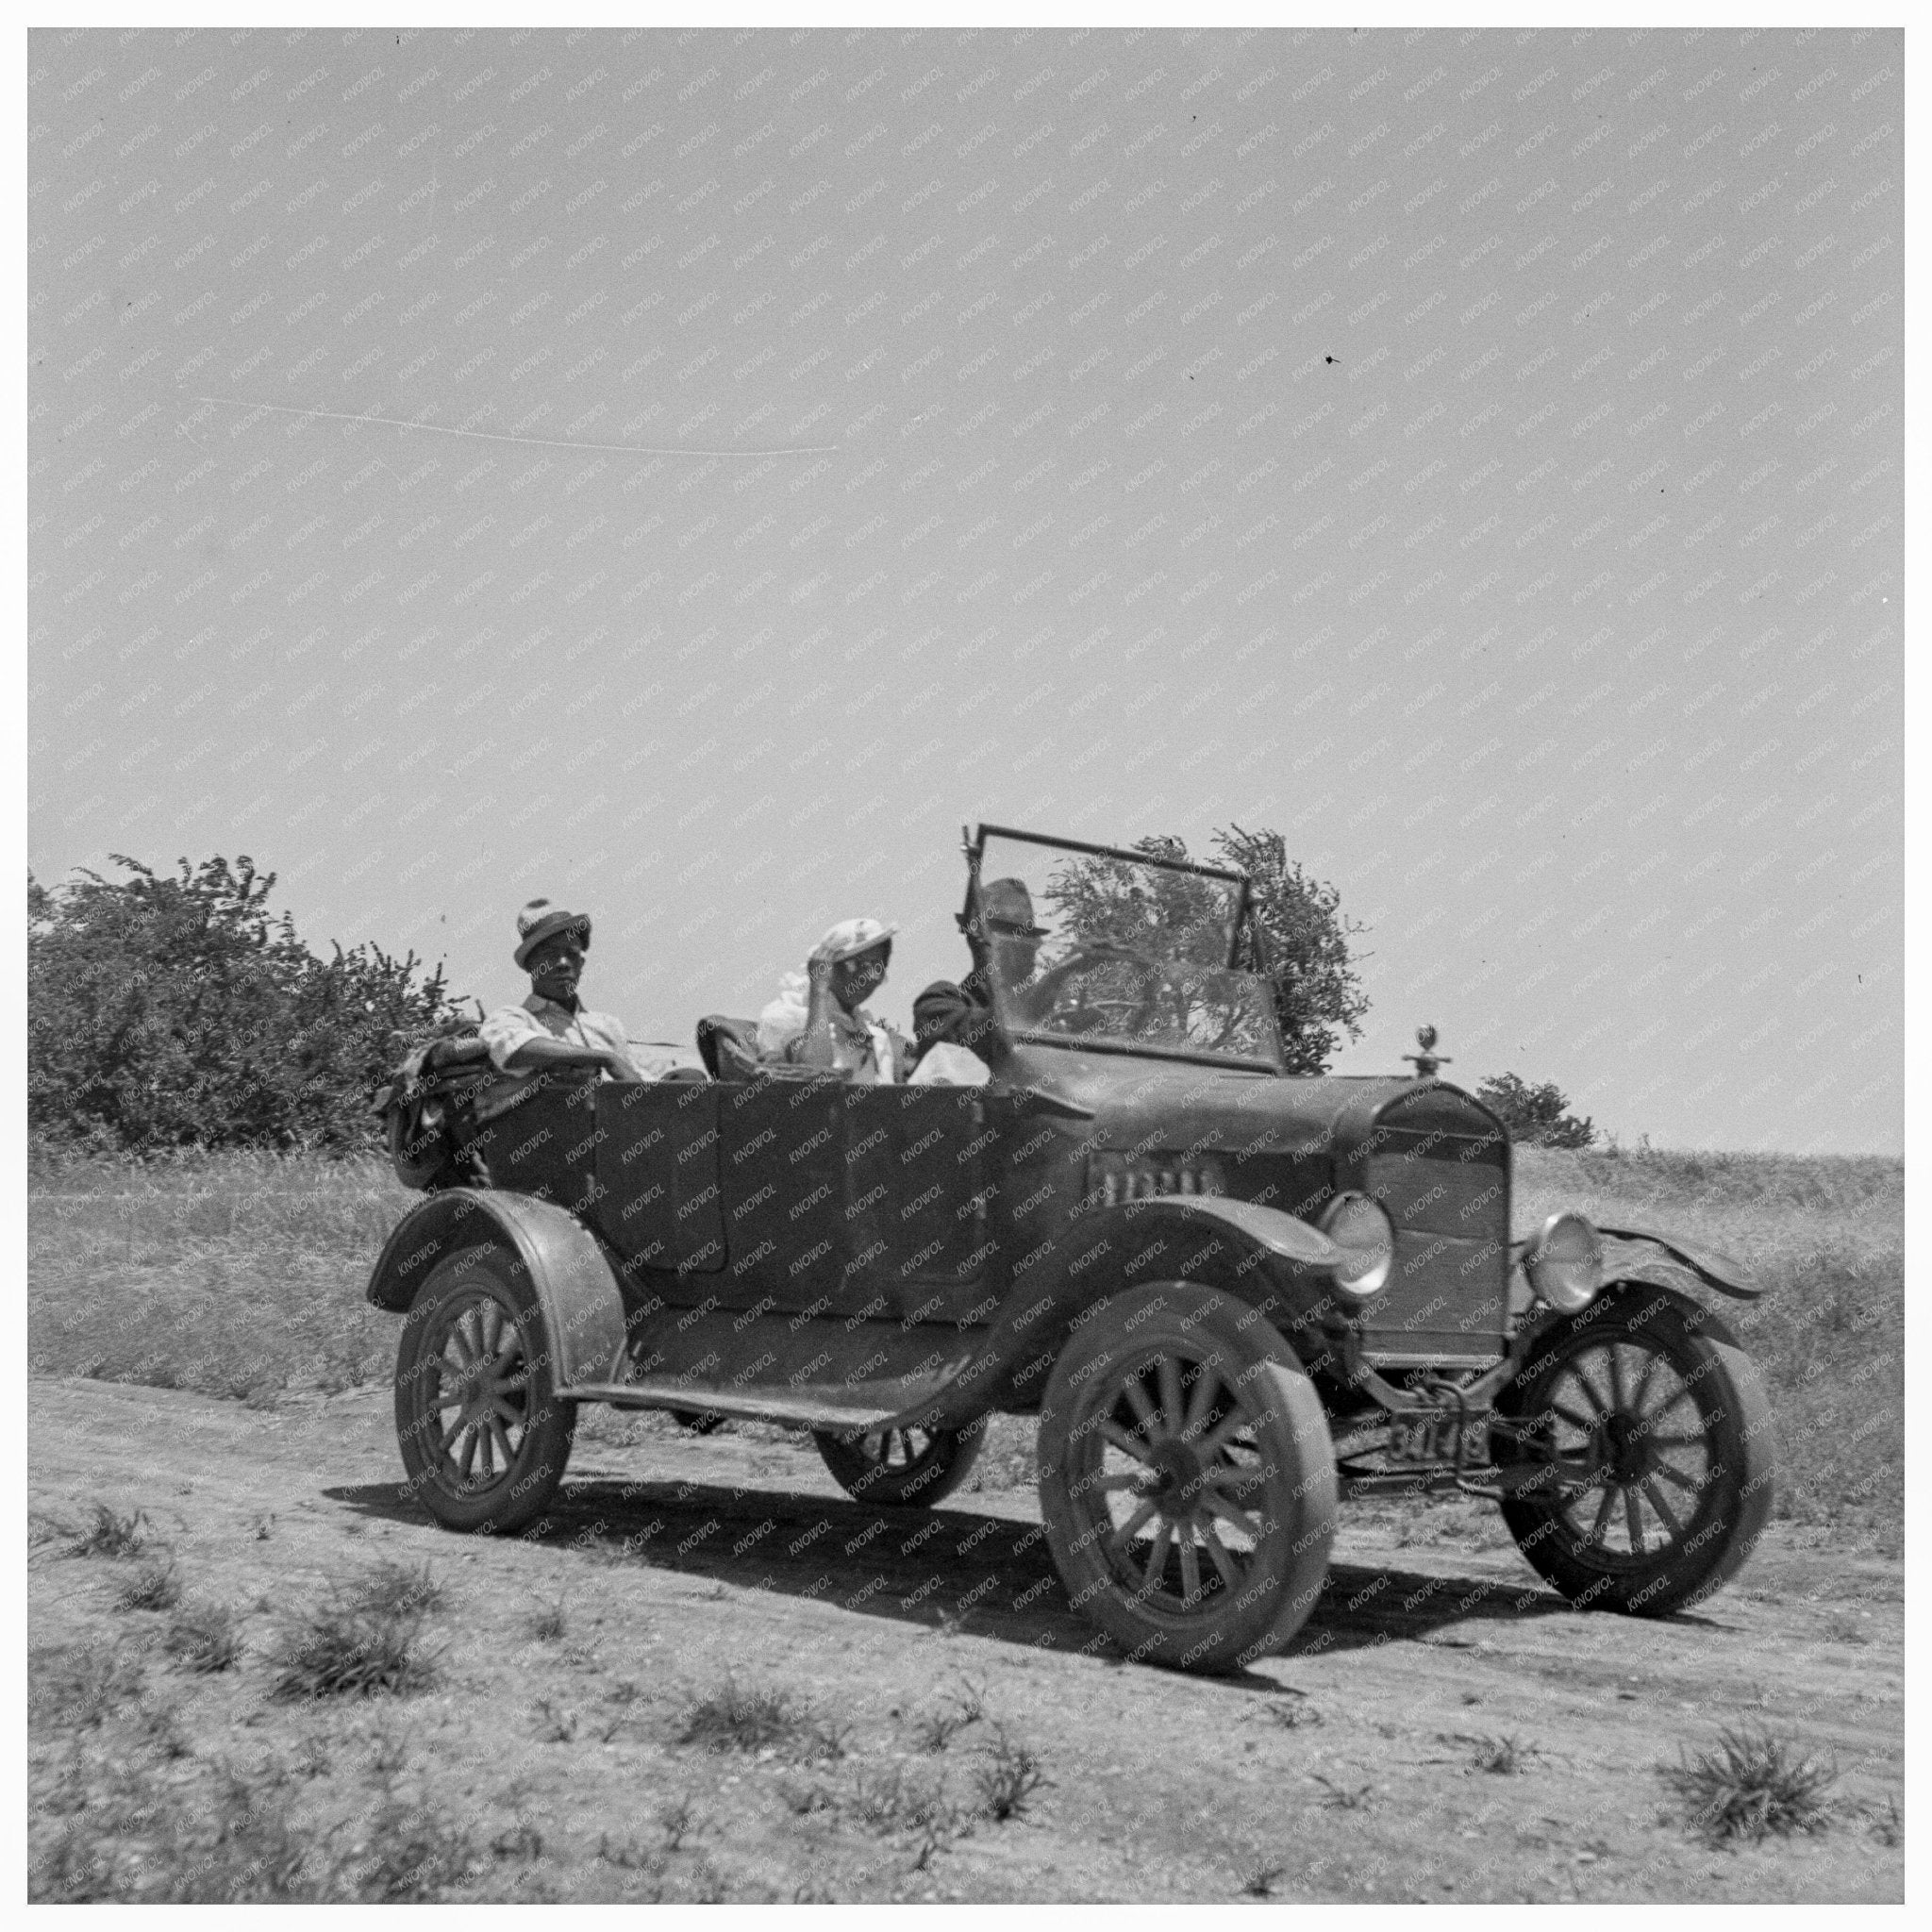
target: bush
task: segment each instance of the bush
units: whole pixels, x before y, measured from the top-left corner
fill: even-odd
[[[178,862],[178,875],[161,875],[132,858],[113,856],[128,877],[113,882],[89,870],[56,890],[28,879],[28,1122],[37,1138],[95,1150],[150,1152],[188,1146],[354,1149],[375,1144],[371,1094],[410,1044],[468,1023],[437,973],[423,978],[413,953],[400,960],[368,944],[321,960],[266,904],[276,875],[257,873],[249,857]]]
[[[1484,1080],[1475,1095],[1503,1121],[1515,1143],[1580,1151],[1594,1144],[1597,1135],[1591,1118],[1578,1119],[1568,1112],[1568,1097],[1553,1082],[1532,1087],[1511,1072]]]

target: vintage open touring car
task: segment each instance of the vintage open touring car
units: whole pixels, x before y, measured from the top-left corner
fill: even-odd
[[[976,1041],[991,1076],[979,1084],[870,1085],[760,1060],[748,1024],[714,1016],[697,1028],[704,1071],[634,1085],[551,1080],[482,1126],[472,1103],[491,1078],[473,1043],[421,1058],[388,1098],[397,1170],[425,1191],[376,1260],[368,1297],[405,1319],[394,1390],[400,1449],[415,1495],[446,1526],[507,1533],[541,1516],[564,1474],[580,1402],[769,1421],[808,1430],[844,1488],[881,1506],[932,1506],[965,1479],[991,1412],[1037,1416],[1041,1511],[1057,1567],[1074,1604],[1135,1658],[1224,1670],[1285,1644],[1322,1591],[1340,1497],[1452,1487],[1494,1499],[1529,1564],[1574,1603],[1657,1616],[1699,1600],[1737,1571],[1771,1513],[1774,1447],[1760,1378],[1726,1325],[1688,1287],[1749,1298],[1760,1290],[1744,1267],[1678,1237],[1562,1214],[1512,1241],[1510,1140],[1491,1111],[1441,1078],[1288,1076],[1247,881],[1222,870],[985,825],[968,839],[965,911],[987,1011]],[[986,943],[984,895],[1022,883],[1044,923],[1022,947]]]

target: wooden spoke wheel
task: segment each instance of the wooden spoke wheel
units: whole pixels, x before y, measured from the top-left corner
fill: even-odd
[[[1316,1391],[1280,1337],[1252,1311],[1224,1294],[1191,1284],[1169,1282],[1119,1296],[1074,1335],[1057,1360],[1041,1413],[1039,1488],[1049,1543],[1074,1603],[1135,1657],[1196,1670],[1228,1669],[1285,1644],[1310,1613],[1325,1576],[1337,1499],[1332,1446]]]
[[[483,1245],[448,1257],[432,1269],[406,1319],[396,1374],[395,1400],[399,1445],[413,1491],[436,1520],[453,1528],[502,1532],[521,1527],[542,1514],[562,1477],[574,1437],[575,1405],[557,1398],[541,1309],[523,1269],[501,1248]]]
[[[1555,1324],[1497,1407],[1515,1428],[1496,1431],[1491,1442],[1500,1466],[1538,1478],[1503,1501],[1504,1519],[1530,1564],[1574,1603],[1636,1614],[1665,1615],[1713,1591],[1740,1566],[1770,1517],[1774,1457],[1769,1405],[1756,1370],[1720,1324],[1684,1297],[1641,1283],[1614,1287],[1582,1314]]]
[[[968,1476],[984,1444],[984,1424],[963,1430],[896,1427],[848,1438],[829,1433],[815,1433],[814,1440],[829,1472],[854,1499],[890,1507],[931,1507],[958,1489]]]

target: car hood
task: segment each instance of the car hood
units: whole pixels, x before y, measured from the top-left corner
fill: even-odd
[[[1404,1117],[1425,1126],[1411,1108],[1433,1091],[1466,1098],[1441,1082],[1386,1076],[1280,1076],[1189,1063],[1019,1045],[1000,1071],[1002,1087],[1024,1088],[1093,1115],[1088,1134],[1099,1145],[1113,1149],[1189,1148],[1231,1153],[1311,1155],[1357,1145],[1390,1103],[1410,1096]]]

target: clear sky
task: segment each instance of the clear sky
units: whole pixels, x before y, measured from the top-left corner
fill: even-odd
[[[924,980],[960,970],[958,826],[981,819],[1107,841],[1273,826],[1358,921],[1371,1018],[1340,1071],[1393,1071],[1426,1020],[1467,1083],[1505,1069],[1549,1080],[1628,1142],[1889,1152],[1901,1148],[1902,38],[1895,32],[35,32],[28,48],[29,863],[45,882],[107,858],[252,854],[308,940],[416,949],[490,1004],[514,996],[513,912],[540,892],[596,915],[588,993],[641,1037],[686,1039],[704,1011],[755,1012],[828,923],[867,912],[903,927],[881,1010],[903,1024]]]

